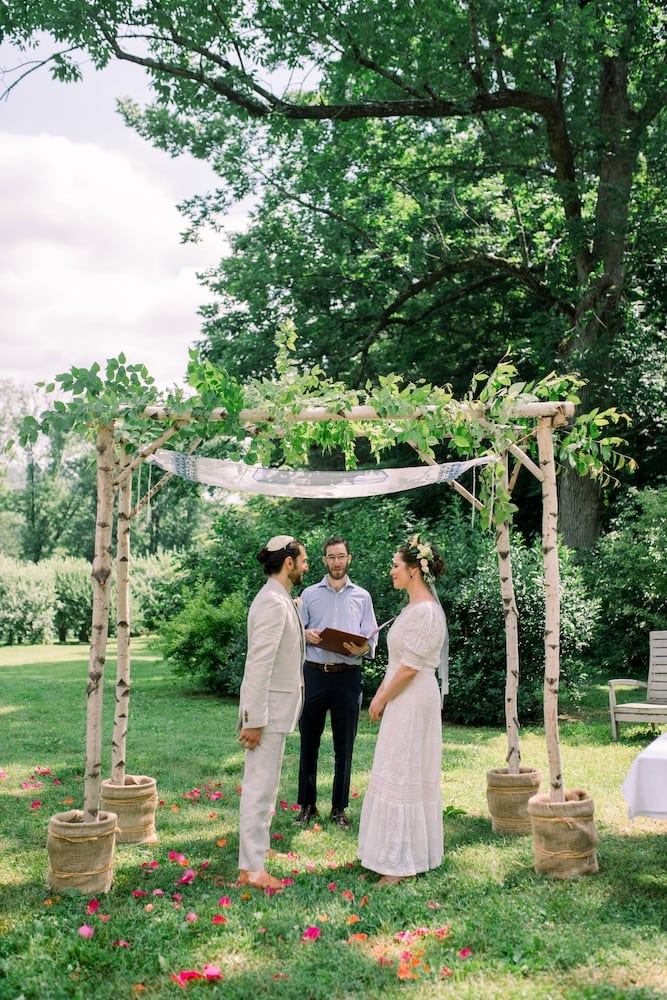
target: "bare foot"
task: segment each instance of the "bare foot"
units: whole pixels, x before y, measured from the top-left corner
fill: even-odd
[[[264,870],[260,871],[251,871],[239,870],[239,886],[246,887],[266,891],[273,893],[281,892],[285,886],[277,879]]]
[[[414,875],[406,876],[401,876],[385,875],[380,878],[376,884],[377,887],[394,885],[406,880],[414,878]]]

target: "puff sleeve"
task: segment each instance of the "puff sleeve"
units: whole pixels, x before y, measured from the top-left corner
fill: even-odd
[[[441,651],[446,638],[446,621],[441,607],[434,602],[425,601],[415,606],[411,611],[402,631],[403,649],[399,659],[402,664],[416,670],[427,668],[437,670],[440,664]]]

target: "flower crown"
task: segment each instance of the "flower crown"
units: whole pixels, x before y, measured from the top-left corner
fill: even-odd
[[[414,534],[408,542],[408,551],[410,556],[418,561],[424,580],[427,584],[435,584],[435,577],[431,569],[431,562],[435,558],[430,544],[420,541],[418,534]]]

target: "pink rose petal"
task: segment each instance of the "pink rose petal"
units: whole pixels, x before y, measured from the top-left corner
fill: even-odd
[[[321,933],[321,929],[316,926],[309,926],[304,932],[301,939],[302,942],[312,941],[316,941],[319,937]]]

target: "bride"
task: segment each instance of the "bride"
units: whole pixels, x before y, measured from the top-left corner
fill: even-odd
[[[390,573],[395,589],[405,589],[409,600],[388,632],[388,665],[384,679],[368,707],[371,721],[381,721],[368,788],[361,811],[358,852],[362,865],[382,876],[376,885],[390,885],[441,865],[443,854],[443,835],[441,781],[441,753],[442,749],[441,698],[436,673],[447,657],[447,627],[445,615],[435,592],[434,581],[444,570],[444,563],[436,547],[421,541],[416,534],[408,544],[401,545],[395,555]]]

